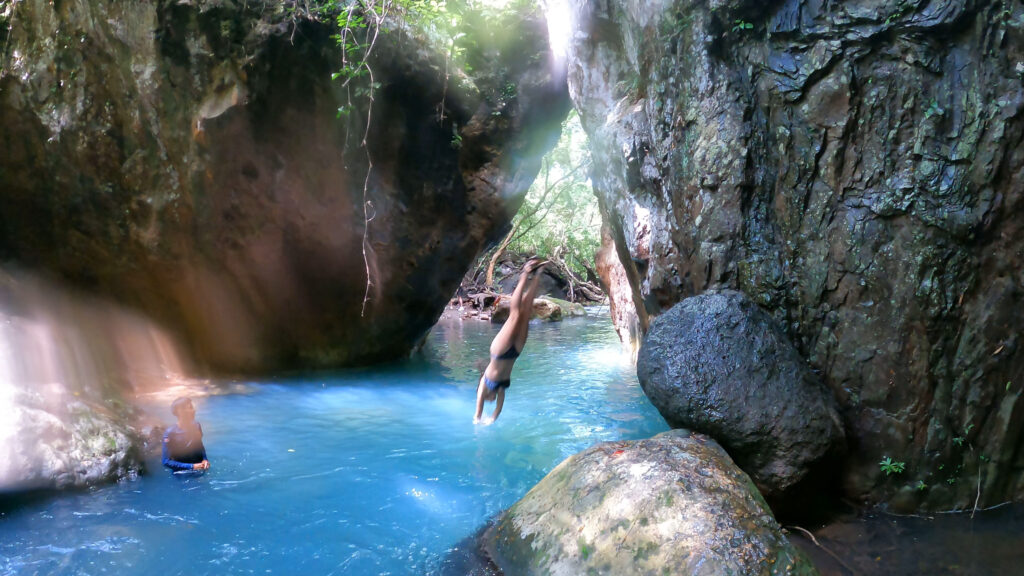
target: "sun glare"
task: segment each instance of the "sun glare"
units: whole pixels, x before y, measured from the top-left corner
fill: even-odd
[[[567,0],[548,0],[545,4],[550,45],[556,62],[560,66],[564,66],[567,56],[572,33],[572,14]]]

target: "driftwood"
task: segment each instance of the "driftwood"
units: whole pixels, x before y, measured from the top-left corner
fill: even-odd
[[[571,302],[577,302],[584,300],[591,302],[600,302],[604,300],[605,294],[600,286],[578,277],[564,261],[560,256],[559,251],[557,251],[548,259],[550,264],[555,266],[558,271],[567,281],[568,300]]]
[[[479,312],[490,311],[505,294],[495,291],[493,287],[493,271],[496,261],[487,258],[479,266],[467,273],[451,303],[453,307],[468,307]],[[572,271],[559,256],[548,257],[549,263],[546,273],[564,282],[563,288],[569,301],[577,303],[603,302],[606,296],[600,287],[577,276]],[[516,265],[517,270],[521,270],[522,265]]]

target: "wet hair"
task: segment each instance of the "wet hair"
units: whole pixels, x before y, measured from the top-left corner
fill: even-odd
[[[171,411],[174,416],[177,417],[179,412],[186,404],[192,404],[191,398],[187,397],[180,397],[172,402],[171,407]]]

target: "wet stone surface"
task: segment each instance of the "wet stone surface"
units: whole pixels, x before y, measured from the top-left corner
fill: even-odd
[[[568,576],[582,574],[660,574],[668,567],[673,573],[711,575],[732,573],[757,575],[780,574],[817,574],[810,562],[786,540],[773,516],[747,475],[737,468],[722,448],[707,436],[677,429],[645,440],[600,443],[563,461],[524,497],[501,516],[484,537],[484,545],[494,562],[507,574]]]
[[[767,497],[780,497],[802,481],[812,469],[833,466],[844,449],[844,431],[834,398],[770,316],[741,292],[727,290],[688,298],[658,317],[651,327],[640,350],[637,367],[638,378],[650,400],[672,427],[697,430],[715,438],[751,477]]]

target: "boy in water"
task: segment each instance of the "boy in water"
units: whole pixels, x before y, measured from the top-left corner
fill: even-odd
[[[177,419],[177,424],[169,428],[165,433],[162,444],[162,461],[163,465],[175,471],[203,471],[210,467],[202,440],[203,434],[201,426],[195,419],[195,410],[191,399],[187,397],[180,397],[172,403],[171,410]]]

